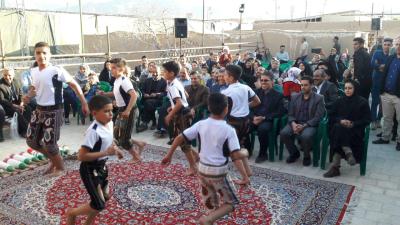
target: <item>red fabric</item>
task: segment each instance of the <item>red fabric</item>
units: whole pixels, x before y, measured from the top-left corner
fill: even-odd
[[[225,59],[225,54],[222,54],[219,59],[219,63],[221,67],[226,67],[226,63],[227,64],[232,62],[232,58],[231,54],[229,54],[227,55],[227,59]]]
[[[290,97],[292,93],[299,93],[301,90],[301,85],[296,83],[292,81],[287,81],[283,83],[283,95],[286,97]]]

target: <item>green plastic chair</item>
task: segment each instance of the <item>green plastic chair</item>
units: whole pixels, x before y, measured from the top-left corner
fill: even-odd
[[[99,89],[105,92],[110,92],[112,90],[112,86],[107,82],[103,81],[100,81],[98,84]]]
[[[360,164],[360,174],[361,176],[365,176],[366,172],[367,154],[368,150],[369,140],[370,126],[368,125],[365,129],[364,137],[363,141],[363,145],[362,152],[363,150],[362,158]],[[326,160],[328,151],[329,143],[329,139],[327,133],[328,133],[326,130],[325,134],[326,138],[325,136],[326,143],[324,145],[324,138],[323,140],[323,144],[321,156],[321,169],[325,170],[326,168]]]
[[[268,133],[269,138],[268,151],[269,151],[268,156],[270,162],[274,162],[275,158],[275,154],[277,153],[277,134],[280,118],[276,117],[278,118],[274,118],[273,122],[273,126],[272,130]],[[255,136],[257,135],[257,131],[255,130],[256,131],[252,131],[250,135],[251,145],[251,151],[255,150],[254,149],[255,141]]]
[[[196,109],[195,115],[192,121],[192,125],[201,120],[208,117],[208,108],[205,106],[200,107],[197,111]],[[197,146],[197,139],[194,139],[191,143],[192,146],[195,147]]]
[[[294,62],[293,60],[289,60],[287,63],[281,64],[280,65],[279,69],[284,72],[288,71],[292,66],[293,66]]]
[[[321,146],[320,146],[322,138],[324,133],[323,131],[326,129],[327,129],[328,120],[326,116],[321,120],[321,122],[319,124],[316,135],[314,136],[314,140],[312,149],[313,155],[313,165],[314,167],[318,167],[320,156]],[[279,150],[279,160],[282,160],[283,158],[283,153],[284,145],[283,141],[280,141]],[[282,128],[287,125],[287,115],[281,122],[281,124]]]
[[[273,89],[279,92],[279,93],[283,93],[283,87],[282,86],[278,84],[274,84]]]

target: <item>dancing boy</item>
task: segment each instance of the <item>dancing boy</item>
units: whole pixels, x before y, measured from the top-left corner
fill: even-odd
[[[48,44],[44,42],[39,42],[34,46],[35,55],[35,59],[38,66],[31,69],[32,80],[32,84],[27,96],[23,96],[27,102],[29,99],[35,97],[38,105],[32,115],[31,120],[28,126],[26,141],[29,147],[42,153],[50,159],[50,163],[49,167],[44,174],[51,174],[54,176],[59,176],[64,169],[62,157],[59,153],[59,148],[57,142],[60,137],[60,129],[63,123],[63,83],[67,83],[72,88],[79,98],[82,106],[82,111],[85,116],[88,112],[88,106],[82,91],[78,84],[74,80],[70,74],[63,68],[51,65],[49,61],[51,57],[50,48]]]

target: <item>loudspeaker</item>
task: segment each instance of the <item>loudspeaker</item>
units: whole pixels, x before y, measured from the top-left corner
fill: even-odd
[[[187,38],[187,18],[175,18],[175,38]]]
[[[371,30],[378,31],[382,29],[382,22],[381,18],[372,18],[371,23]]]

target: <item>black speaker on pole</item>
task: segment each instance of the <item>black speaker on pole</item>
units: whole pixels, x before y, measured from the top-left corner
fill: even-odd
[[[371,23],[371,30],[378,31],[382,29],[382,22],[381,18],[372,18]]]
[[[175,18],[175,38],[187,38],[187,30],[188,32],[187,23],[187,18]]]

